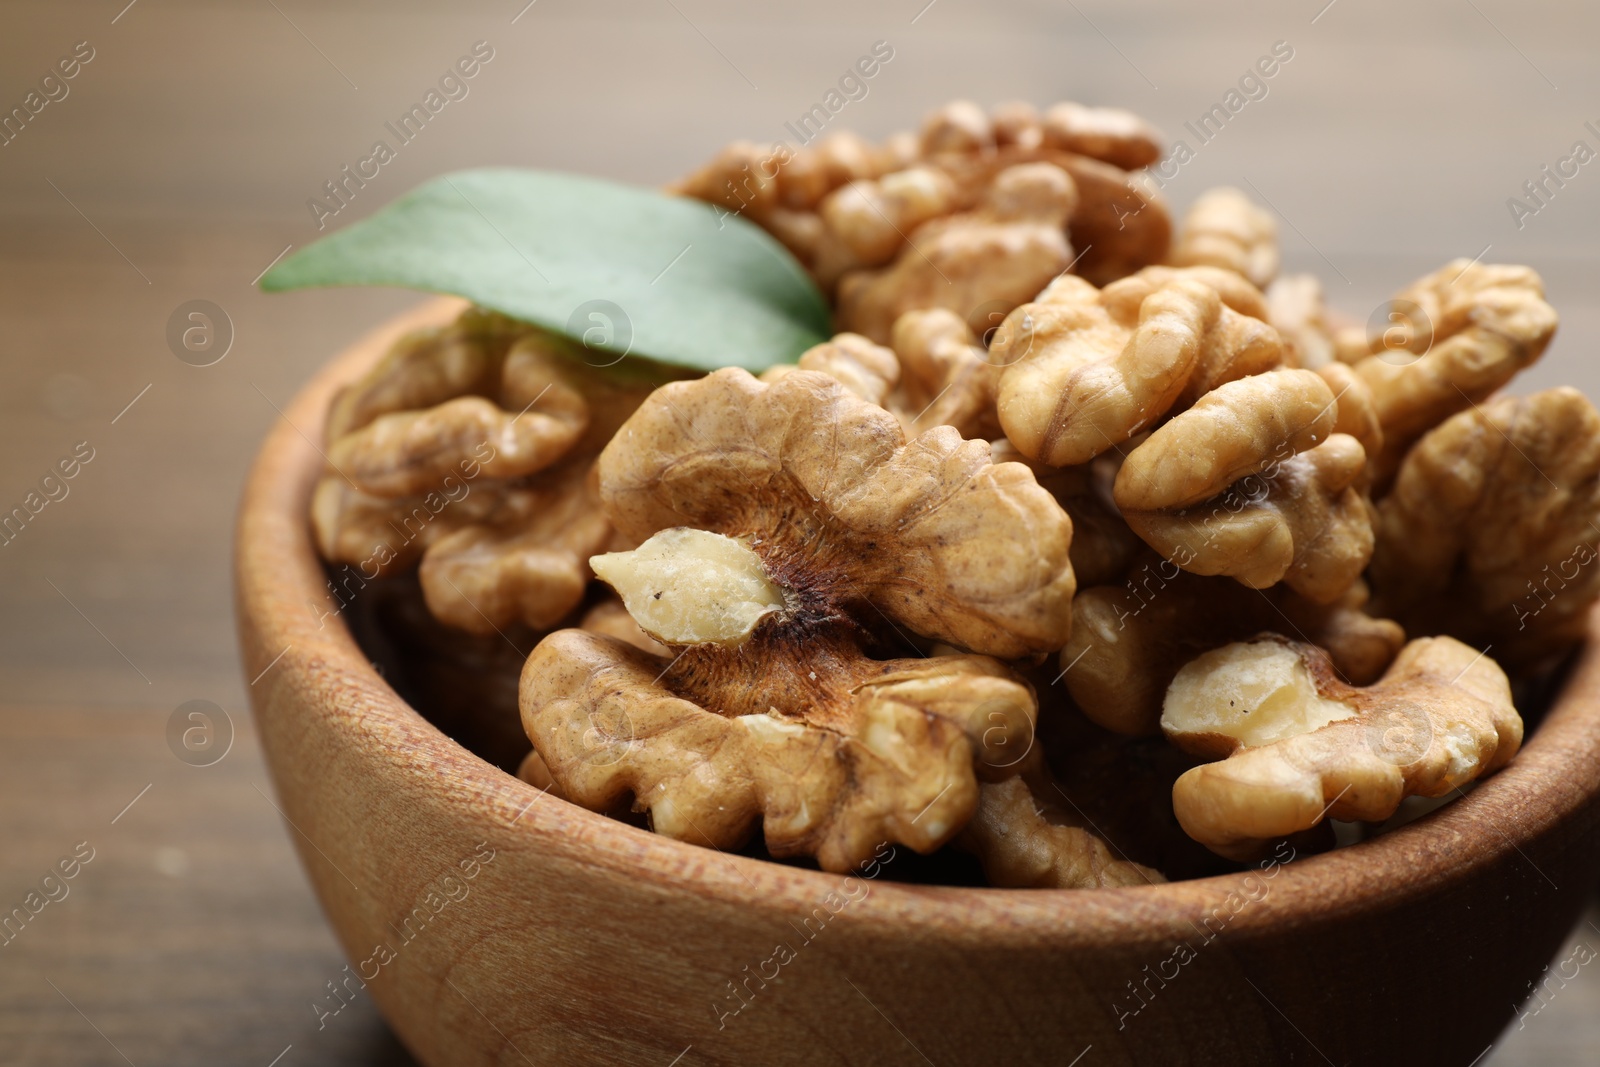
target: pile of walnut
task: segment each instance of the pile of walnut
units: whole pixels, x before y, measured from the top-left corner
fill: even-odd
[[[1146,884],[1252,859],[1287,837],[1303,850],[1332,844],[1332,820],[1381,825],[1410,797],[1448,797],[1511,760],[1523,738],[1507,675],[1542,671],[1580,640],[1600,585],[1600,414],[1571,388],[1504,398],[1495,394],[1544,352],[1558,321],[1531,269],[1455,261],[1401,290],[1402,325],[1379,338],[1339,324],[1311,276],[1280,277],[1274,217],[1232,189],[1204,193],[1176,227],[1139,169],[1160,156],[1156,132],[1125,111],[954,103],[879,146],[845,133],[779,156],[739,142],[675,188],[763,226],[789,247],[835,301],[838,336],[758,378],[734,368],[699,377],[591,367],[561,339],[481,311],[408,341],[336,402],[312,521],[326,559],[389,575],[419,565],[421,592],[438,620],[485,635],[515,624],[535,631],[519,689],[528,781],[598,813],[644,813],[655,832],[718,849],[742,849],[760,832],[766,853],[848,872],[887,842],[927,854],[948,846],[975,857],[993,886],[1082,887]]]

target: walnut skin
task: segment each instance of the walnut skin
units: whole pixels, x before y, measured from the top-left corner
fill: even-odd
[[[1367,503],[1355,486],[1366,469],[1366,454],[1355,437],[1330,432],[1338,417],[1333,393],[1316,372],[1290,369],[1269,372],[1221,385],[1155,432],[1128,456],[1117,475],[1113,496],[1131,528],[1166,558],[1198,574],[1226,574],[1256,589],[1282,581],[1314,601],[1329,603],[1344,593],[1364,569],[1372,554],[1373,537]]]
[[[1408,454],[1388,495],[1378,504],[1377,543],[1370,576],[1383,607],[1416,633],[1447,633],[1480,647],[1491,646],[1495,656],[1510,668],[1525,668],[1561,653],[1584,637],[1590,607],[1600,593],[1600,566],[1595,565],[1600,532],[1600,414],[1577,390],[1565,386],[1523,398],[1507,397],[1458,413],[1424,436]]]
[[[674,652],[670,659],[583,631],[561,631],[540,642],[522,678],[523,724],[565,796],[602,811],[630,792],[659,832],[724,848],[739,846],[760,822],[774,855],[814,855],[827,870],[849,870],[885,839],[932,851],[960,831],[973,814],[980,778],[1006,777],[1006,746],[1030,746],[1036,705],[1031,688],[997,660],[1051,651],[1066,639],[1074,584],[1068,559],[1071,521],[1020,464],[991,463],[989,446],[938,426],[907,443],[897,418],[819,373],[796,369],[769,385],[733,368],[658,390],[624,426],[600,458],[601,492],[607,514],[623,536],[644,545],[619,568],[599,560],[647,634]],[[867,653],[916,637],[979,652],[919,659],[873,659]]]
[[[1227,285],[1244,285],[1235,276],[1206,267],[1189,271],[1175,271],[1153,286],[1151,276],[1135,276],[1099,290],[1072,274],[1056,279],[1034,302],[1018,307],[1000,326],[991,345],[990,360],[1005,368],[998,390],[999,419],[1012,443],[1028,457],[1056,466],[1078,465],[1127,441],[1169,412],[1197,378],[1211,386],[1280,365],[1283,354],[1272,328],[1229,307],[1201,271],[1228,275]]]
[[[1049,163],[1023,163],[1000,172],[976,209],[928,221],[909,234],[909,241],[891,265],[879,270],[857,270],[839,279],[836,319],[839,328],[864,335],[880,343],[889,342],[892,325],[905,311],[945,307],[963,314],[992,303],[1013,307],[1025,301],[1070,264],[1073,257],[1063,228],[1077,201],[1076,185],[1064,171]]]
[[[1523,728],[1505,674],[1489,657],[1447,636],[1411,641],[1380,681],[1364,689],[1349,686],[1336,679],[1323,651],[1278,637],[1227,646],[1197,658],[1180,671],[1168,691],[1162,724],[1168,739],[1199,756],[1225,757],[1186,772],[1173,786],[1174,811],[1188,834],[1218,853],[1241,861],[1256,857],[1272,841],[1317,825],[1325,818],[1379,822],[1391,816],[1406,796],[1443,796],[1507,763],[1520,746]]]
[[[1271,214],[1253,203],[1245,194],[1236,189],[1224,187],[1206,191],[1193,205],[1180,224],[1178,237],[1172,250],[1171,261],[1176,266],[1213,266],[1235,271],[1259,289],[1265,289],[1276,277],[1280,263],[1276,223]]]
[[[1415,439],[1449,416],[1483,400],[1542,355],[1557,327],[1557,314],[1544,299],[1542,280],[1528,267],[1481,264],[1459,259],[1407,286],[1390,302],[1402,324],[1370,342],[1371,355],[1354,364],[1357,373],[1372,390],[1386,445],[1375,466],[1381,482],[1388,480]]]
[[[1063,681],[1076,706],[1094,723],[1121,735],[1142,736],[1156,733],[1166,688],[1179,668],[1200,653],[1263,632],[1276,632],[1327,649],[1339,674],[1354,685],[1374,682],[1394,659],[1406,637],[1398,623],[1365,613],[1366,589],[1358,580],[1337,603],[1319,606],[1282,585],[1266,591],[1251,590],[1231,580],[1185,573],[1169,560],[1155,559],[1131,569],[1122,584],[1086,587],[1074,598],[1072,633],[1059,658]]]

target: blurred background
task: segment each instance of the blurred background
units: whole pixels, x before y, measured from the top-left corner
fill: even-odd
[[[1535,265],[1564,321],[1551,350],[1514,391],[1572,382],[1599,396],[1600,162],[1588,162],[1532,200],[1523,187],[1583,143],[1600,153],[1600,9],[1588,4],[1461,0],[1385,5],[1369,0],[1120,4],[1101,0],[908,0],[760,5],[713,0],[306,3],[302,0],[9,0],[0,11],[0,116],[24,108],[0,136],[0,511],[19,505],[64,456],[93,457],[0,552],[0,911],[20,904],[63,855],[93,853],[72,881],[0,949],[0,1063],[275,1064],[410,1063],[364,995],[326,1019],[313,1007],[345,965],[295,860],[254,740],[232,630],[229,570],[233,513],[252,452],[300,384],[331,354],[417,297],[403,292],[350,290],[264,296],[252,284],[279,257],[319,236],[310,201],[479,41],[493,51],[480,73],[331,221],[343,226],[437,173],[489,163],[555,168],[656,185],[687,171],[731,138],[775,141],[880,40],[894,55],[834,122],[878,139],[951,97],[1123,105],[1196,150],[1164,190],[1177,214],[1210,185],[1238,184],[1279,214],[1286,270],[1320,274],[1332,304],[1361,321],[1400,285],[1456,256]],[[1591,1064],[1600,1038],[1600,978],[1586,968],[1510,1026],[1482,1064]],[[1281,41],[1293,56],[1220,134],[1202,146],[1187,129]],[[219,758],[203,767],[177,758],[167,730],[176,708],[199,699],[218,706]],[[221,308],[210,366],[168,340],[192,300]],[[1595,958],[1600,938],[1594,912],[1556,959]],[[1419,964],[1419,980],[1449,980],[1439,968]]]

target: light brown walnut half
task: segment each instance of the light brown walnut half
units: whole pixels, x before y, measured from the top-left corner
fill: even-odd
[[[1164,883],[1166,879],[1156,870],[1125,859],[1093,831],[1080,814],[1062,802],[1067,798],[1053,787],[1050,772],[1035,752],[1026,769],[1011,778],[981,784],[976,812],[955,844],[978,857],[990,886],[1013,888],[1103,888]]]
[[[1259,306],[1260,295],[1232,273],[1214,268],[1155,268],[1099,290],[1075,275],[1060,276],[1032,302],[1013,310],[996,332],[990,348],[991,361],[1005,368],[998,394],[999,418],[1008,438],[1026,456],[1056,466],[1082,464],[1151,427],[1190,393],[1280,365],[1282,348],[1272,328],[1230,306],[1223,297]]]
[[[1389,305],[1395,326],[1369,340],[1370,355],[1354,364],[1358,374],[1372,390],[1386,445],[1375,466],[1381,482],[1388,480],[1413,442],[1447,417],[1484,400],[1541,356],[1559,324],[1555,310],[1545,301],[1541,278],[1529,267],[1481,264],[1457,259],[1398,292]]]
[[[601,455],[601,492],[615,527],[636,541],[677,525],[762,538],[756,549],[782,585],[791,566],[806,585],[827,574],[831,589],[875,618],[879,610],[916,634],[1005,659],[1056,650],[1065,640],[1074,583],[1068,561],[1070,519],[1022,464],[992,462],[989,442],[964,440],[951,427],[936,427],[908,441],[893,414],[850,395],[829,376],[798,370],[767,386],[742,371],[727,368],[697,381],[674,383],[655,391]]]
[[[1600,414],[1577,390],[1563,386],[1526,397],[1505,397],[1457,414],[1424,436],[1409,452],[1388,495],[1378,504],[1377,541],[1370,577],[1381,605],[1415,633],[1446,633],[1491,651],[1510,668],[1521,669],[1558,655],[1583,638],[1590,609],[1600,589]]]
[[[991,463],[989,445],[940,426],[908,442],[893,414],[848,394],[831,376],[796,369],[769,386],[731,368],[656,391],[601,456],[601,490],[608,516],[640,549],[595,558],[593,565],[621,594],[636,622],[673,654],[656,657],[619,641],[580,631],[561,631],[539,644],[523,676],[523,723],[565,796],[600,811],[630,792],[659,832],[724,848],[740,846],[760,821],[774,855],[814,855],[827,870],[849,870],[886,839],[926,852],[944,844],[971,819],[980,778],[1006,776],[1005,746],[1029,747],[1036,707],[1031,688],[998,660],[1051,651],[1066,639],[1074,583],[1069,565],[1070,520],[1021,464]],[[872,658],[916,640],[943,642],[979,654]]]
[[[889,341],[893,324],[905,311],[946,307],[964,316],[991,303],[1014,307],[1028,299],[1071,263],[1073,258],[1064,227],[1077,202],[1076,186],[1066,172],[1051,163],[1023,163],[999,172],[974,209],[930,220],[908,234],[909,241],[888,267],[847,272],[839,281],[835,321],[841,330],[860,333],[882,344]]]
[[[490,396],[499,388],[505,356],[514,342],[529,334],[534,328],[493,312],[472,306],[446,326],[417,330],[399,339],[384,357],[358,380],[340,391],[331,406],[325,433],[330,442],[362,428],[380,416],[429,408],[460,396]]]
[[[1361,689],[1337,680],[1325,654],[1314,647],[1274,637],[1229,645],[1198,657],[1178,672],[1166,696],[1161,726],[1169,740],[1192,753],[1218,760],[1187,771],[1173,786],[1174,810],[1187,833],[1220,854],[1243,861],[1256,857],[1270,842],[1318,825],[1325,818],[1378,822],[1389,818],[1407,796],[1442,797],[1506,764],[1519,749],[1523,730],[1504,671],[1488,656],[1449,637],[1410,641],[1380,681]]]
[[[1235,271],[1259,289],[1265,289],[1276,278],[1280,263],[1276,221],[1269,212],[1257,205],[1238,189],[1222,187],[1203,192],[1181,221],[1170,261],[1177,266],[1209,265]]]
[[[1168,560],[1153,559],[1131,568],[1122,582],[1083,588],[1074,599],[1072,633],[1058,660],[1062,681],[1077,707],[1094,723],[1121,735],[1142,736],[1157,732],[1165,690],[1178,669],[1201,652],[1263,632],[1272,632],[1317,645],[1328,651],[1341,678],[1356,685],[1374,682],[1391,663],[1406,639],[1398,623],[1366,613],[1366,588],[1359,580],[1335,604],[1315,604],[1282,585],[1266,590],[1251,590],[1229,579],[1188,574]]]
[[[1132,529],[1165,558],[1198,574],[1226,574],[1251,587],[1262,588],[1283,581],[1312,600],[1330,602],[1342,595],[1362,572],[1371,556],[1373,540],[1368,504],[1355,485],[1366,470],[1366,455],[1356,438],[1331,432],[1338,416],[1332,391],[1316,372],[1290,369],[1269,372],[1221,385],[1150,435],[1121,465],[1114,487],[1115,500]]]
[[[650,390],[675,372],[631,361],[618,366],[593,365],[594,355],[565,340],[479,309],[468,309],[453,324],[406,337],[366,375],[341,393],[330,412],[329,469],[314,493],[311,518],[319,549],[327,561],[355,566],[367,577],[399,573],[423,561],[422,586],[430,610],[452,626],[486,634],[519,621],[540,630],[555,625],[579,605],[590,575],[586,558],[610,542],[611,530],[586,479],[599,451]]]
[[[488,395],[460,395],[421,409],[383,413],[364,426],[329,440],[329,464],[363,490],[374,495],[394,497],[427,491],[463,464],[477,459],[487,477],[500,479],[521,477],[546,469],[567,455],[588,429],[591,415],[584,388],[599,377],[568,343],[541,332],[528,332],[511,345],[498,361]]]

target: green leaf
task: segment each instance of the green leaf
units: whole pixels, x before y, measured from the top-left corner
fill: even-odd
[[[336,285],[385,285],[448,293],[582,341],[591,347],[706,370],[735,365],[754,372],[789,361],[830,334],[830,312],[825,299],[787,250],[757,226],[697,201],[583,176],[494,167],[460,172],[433,179],[367,218],[295,252],[268,272],[260,284],[269,291]]]

